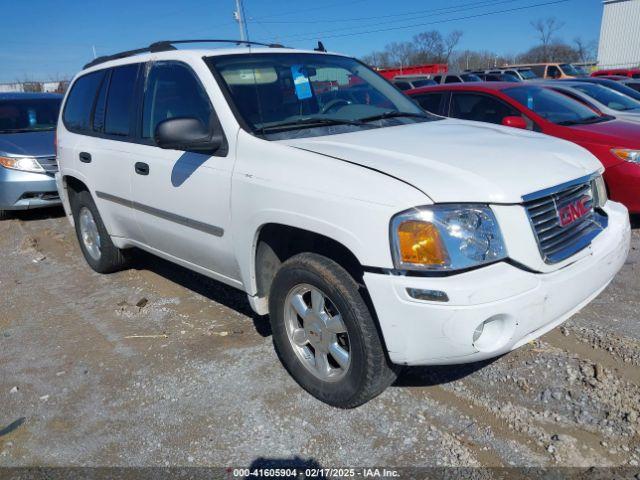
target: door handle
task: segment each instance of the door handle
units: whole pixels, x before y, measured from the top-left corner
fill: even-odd
[[[91,163],[92,159],[92,157],[90,153],[84,152],[80,152],[79,155],[79,160],[84,163]]]
[[[140,175],[148,175],[150,170],[148,164],[146,163],[140,162],[136,162],[135,165],[135,172]]]

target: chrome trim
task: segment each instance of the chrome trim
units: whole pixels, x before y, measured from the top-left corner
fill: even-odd
[[[568,258],[589,246],[594,238],[608,226],[608,218],[604,212],[598,208],[596,194],[594,190],[595,179],[601,174],[597,173],[576,179],[572,181],[523,196],[523,204],[543,261],[548,264],[555,264]],[[558,208],[584,195],[589,195],[589,213],[566,226],[561,226]]]
[[[158,217],[208,234],[219,237],[224,236],[224,230],[220,227],[204,223],[146,205],[109,194],[104,192],[96,191],[96,196],[99,198]]]
[[[522,196],[523,202],[527,202],[550,195],[559,191],[564,190],[572,186],[582,183],[586,183],[592,180],[596,177],[600,175],[600,173],[596,172],[591,174],[563,183],[559,185],[541,190]]]

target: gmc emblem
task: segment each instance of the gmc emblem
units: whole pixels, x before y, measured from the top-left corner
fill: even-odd
[[[588,203],[592,198],[586,195],[576,200],[559,208],[558,209],[558,214],[560,226],[565,227],[573,223],[580,218],[588,214],[590,210],[587,206]]]

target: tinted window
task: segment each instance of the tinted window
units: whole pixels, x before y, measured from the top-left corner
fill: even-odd
[[[518,71],[520,75],[523,79],[528,80],[534,79],[539,77],[530,69],[519,69]]]
[[[534,65],[536,66],[532,66],[530,70],[537,76],[540,77],[544,77],[545,71],[545,66],[543,65]],[[528,78],[523,76],[522,70],[519,70],[523,78]]]
[[[636,79],[640,78],[640,74],[638,73],[634,73],[633,75],[632,73],[632,78]]]
[[[547,72],[546,74],[548,78],[559,78],[563,75],[562,74],[559,68],[555,66],[550,66],[547,68]]]
[[[413,82],[413,87],[416,88],[422,87],[425,86],[435,85],[437,83],[436,82],[430,79],[425,79],[423,80],[418,80]]]
[[[208,98],[201,84],[187,66],[174,62],[158,63],[153,66],[147,78],[143,111],[143,138],[152,138],[158,124],[167,119],[179,117],[191,117],[199,119],[205,125],[209,125],[212,109]]]
[[[450,83],[461,83],[461,79],[459,77],[455,76],[446,76],[445,79],[445,83],[449,84]]]
[[[461,79],[465,82],[477,82],[482,80],[476,75],[474,74],[463,74],[462,76],[461,74]]]
[[[52,96],[52,98],[30,99],[0,100],[0,133],[27,132],[36,131],[51,130],[55,129],[61,101],[61,98]]]
[[[90,117],[97,91],[101,84],[106,71],[97,71],[83,76],[76,80],[68,96],[65,106],[63,117],[64,123],[70,130],[83,131],[89,130],[90,126]]]
[[[395,85],[401,90],[408,90],[412,88],[411,84],[410,84],[407,82],[395,82]]]
[[[130,135],[134,109],[135,89],[136,78],[139,66],[135,64],[115,68],[112,70],[107,101],[105,120],[105,133],[120,136],[126,136]]]
[[[439,115],[440,110],[440,106],[444,93],[434,93],[415,97],[419,104],[426,110]]]
[[[499,124],[501,124],[504,117],[509,116],[520,116],[519,112],[510,106],[503,102],[494,98],[484,95],[468,93],[452,93],[451,111],[450,116],[455,118]]]
[[[110,76],[108,71],[104,76],[95,104],[93,122],[93,130],[97,132],[102,132],[104,127],[105,116],[106,108],[107,90],[109,86],[109,80]]]
[[[573,65],[569,64],[562,64],[558,67],[565,73],[565,75],[573,76],[577,76],[581,75],[581,72],[576,69]]]

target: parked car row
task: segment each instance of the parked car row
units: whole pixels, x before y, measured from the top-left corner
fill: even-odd
[[[624,204],[633,213],[640,213],[640,102],[618,91],[597,83],[571,80],[520,84],[506,83],[472,83],[416,89],[406,92],[428,111],[442,116],[496,124],[539,132],[576,143],[589,151],[601,161],[605,168],[604,179],[611,198]]]
[[[469,363],[505,354],[550,331],[596,297],[610,282],[626,260],[630,242],[629,212],[617,199],[639,209],[632,179],[638,179],[638,124],[615,119],[546,86],[519,82],[482,82],[470,73],[440,75],[439,84],[406,91],[419,105],[361,62],[342,55],[244,42],[253,48],[175,49],[175,42],[159,42],[147,47],[93,60],[71,81],[57,124],[57,189],[87,264],[97,272],[106,273],[125,268],[136,247],[244,291],[256,314],[269,315],[274,344],[285,368],[302,387],[326,404],[352,409],[376,396],[394,381],[401,366]],[[27,127],[52,126],[27,113]]]

